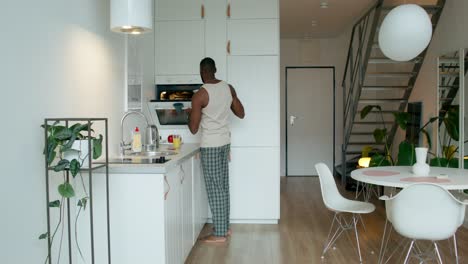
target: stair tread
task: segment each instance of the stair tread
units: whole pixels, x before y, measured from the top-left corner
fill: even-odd
[[[387,86],[379,85],[381,86],[375,85],[368,85],[366,86],[366,85],[362,87],[364,88],[402,88],[402,89],[410,87],[411,86]]]
[[[438,5],[420,5],[420,7],[421,7],[427,11],[428,13],[433,14],[441,10],[442,7]],[[392,9],[396,7],[397,6],[383,6],[382,9],[383,13],[387,13],[391,11]]]
[[[391,114],[401,112],[397,110],[383,110],[381,111],[371,111],[368,113],[375,114],[381,114],[379,113],[387,114]],[[357,113],[361,113],[363,111],[358,110],[360,111],[357,111]]]
[[[384,143],[380,143],[368,141],[369,142],[348,142],[348,145],[384,145]]]
[[[409,99],[403,98],[360,98],[359,101],[363,100],[367,100],[384,101],[406,101]]]
[[[351,132],[350,135],[373,135],[373,132]]]
[[[384,57],[372,57],[370,58],[369,59],[369,63],[372,64],[406,64],[411,63],[415,64],[416,63],[420,63],[422,58],[418,57],[414,59],[407,61],[398,61],[392,60],[388,58]]]
[[[380,124],[383,122],[381,121],[358,121],[354,122],[354,124]],[[391,121],[385,121],[383,123],[388,124],[392,124],[395,122]]]

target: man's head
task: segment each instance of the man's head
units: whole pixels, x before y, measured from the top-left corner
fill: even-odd
[[[206,80],[210,80],[215,79],[216,67],[215,62],[212,58],[206,57],[200,63],[200,75],[202,79],[203,82],[205,83]]]

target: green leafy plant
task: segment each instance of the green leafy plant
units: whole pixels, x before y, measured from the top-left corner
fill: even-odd
[[[54,242],[54,240],[60,228],[62,229],[59,247],[59,251],[57,263],[60,263],[60,251],[62,246],[64,223],[63,219],[65,211],[64,204],[65,199],[72,198],[76,196],[75,188],[67,176],[67,173],[71,174],[74,180],[78,176],[78,180],[83,190],[84,197],[78,199],[77,205],[78,209],[75,220],[75,241],[79,253],[84,260],[83,254],[79,245],[77,236],[78,230],[77,221],[82,211],[86,209],[87,202],[89,197],[81,171],[84,161],[90,158],[88,155],[92,155],[92,159],[98,159],[102,154],[102,147],[103,135],[93,136],[94,132],[91,128],[91,125],[77,123],[69,127],[60,125],[58,121],[51,125],[42,126],[47,132],[47,141],[43,153],[47,161],[47,165],[51,170],[61,173],[64,181],[58,186],[57,191],[62,199],[49,202],[48,207],[59,209],[59,217],[58,222],[51,235],[47,232],[40,235],[38,239],[46,239],[50,237],[50,247]],[[92,150],[85,157],[75,158],[71,160],[65,159],[65,155],[68,151],[72,151],[73,144],[78,140],[91,140]],[[45,263],[52,257],[48,255]]]
[[[453,144],[453,141],[458,142],[459,140],[459,105],[453,105],[448,108],[446,113],[440,117],[439,125],[443,128],[438,130],[444,132],[439,134],[439,140],[441,147],[437,156],[429,161],[431,166],[446,167],[458,168],[458,163],[459,159],[455,157],[458,150],[458,146]],[[466,164],[464,167],[467,168]]]
[[[388,130],[385,124],[382,109],[379,105],[366,105],[361,111],[361,119],[366,118],[371,111],[375,109],[378,113],[381,121],[381,128],[376,128],[373,133],[374,138],[376,143],[383,143],[385,147],[384,151],[384,155],[380,154],[376,154],[371,157],[371,161],[369,166],[373,167],[378,166],[390,166],[394,165],[407,166],[412,166],[415,162],[415,147],[413,143],[415,134],[411,136],[414,137],[401,142],[398,147],[398,154],[396,162],[392,156],[392,148],[393,144],[389,140]],[[411,115],[406,112],[397,112],[393,113],[395,121],[401,129],[406,130],[410,121]],[[432,117],[417,131],[416,135],[422,134],[425,136],[429,149],[431,149],[432,145],[431,137],[426,129],[428,125],[438,120],[438,117]]]

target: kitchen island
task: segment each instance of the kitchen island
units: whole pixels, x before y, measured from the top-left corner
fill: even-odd
[[[161,146],[160,151],[176,151],[165,157],[169,160],[162,164],[156,164],[148,163],[148,156],[130,156],[111,158],[109,167],[110,207],[111,253],[112,263],[122,264],[135,263],[143,264],[152,263],[180,264],[184,262],[207,220],[208,214],[208,205],[203,177],[201,170],[198,144],[183,144],[179,150],[171,150],[167,147]],[[105,177],[94,177],[98,181]]]

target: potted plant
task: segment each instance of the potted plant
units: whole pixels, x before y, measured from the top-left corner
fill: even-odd
[[[72,175],[73,179],[77,178],[77,185],[83,188],[84,197],[77,198],[77,204],[78,210],[75,219],[75,235],[78,231],[77,221],[82,211],[86,210],[87,203],[89,198],[88,192],[81,173],[81,169],[91,165],[87,163],[91,154],[93,159],[98,159],[102,153],[102,147],[103,135],[93,136],[94,132],[88,124],[83,124],[77,123],[69,127],[64,126],[57,122],[51,125],[42,126],[47,132],[47,139],[43,154],[44,154],[49,168],[53,171],[64,174],[63,183],[59,184],[57,191],[61,198],[60,200],[50,201],[48,205],[51,208],[56,208],[60,211],[58,222],[51,235],[47,232],[40,235],[38,239],[47,239],[50,235],[50,248],[59,230],[65,223],[63,220],[65,200],[76,196],[73,182],[69,181],[66,176],[67,172]],[[83,257],[76,234],[75,241],[79,254]],[[91,141],[92,148],[91,152],[87,149],[88,145],[88,141]],[[44,262],[47,262],[51,257],[49,254]],[[60,239],[59,249],[61,249],[62,239]],[[60,263],[60,252],[59,255],[57,263]]]
[[[392,142],[389,142],[388,131],[385,125],[382,109],[380,105],[366,105],[361,112],[361,119],[364,119],[374,108],[378,113],[382,122],[382,128],[376,128],[373,133],[376,143],[384,143],[385,148],[384,151],[384,155],[380,154],[376,154],[371,157],[370,167],[381,166],[390,166],[394,165],[407,166],[413,166],[416,160],[414,138],[406,139],[401,142],[398,147],[398,156],[396,162],[392,156]],[[428,125],[438,120],[438,117],[432,117],[416,132],[418,133],[412,135],[413,138],[416,135],[423,134],[425,137],[428,145],[428,149],[431,149],[432,145],[431,137],[426,129]],[[397,112],[393,114],[396,122],[401,129],[406,130],[410,120],[410,115],[406,112]]]

